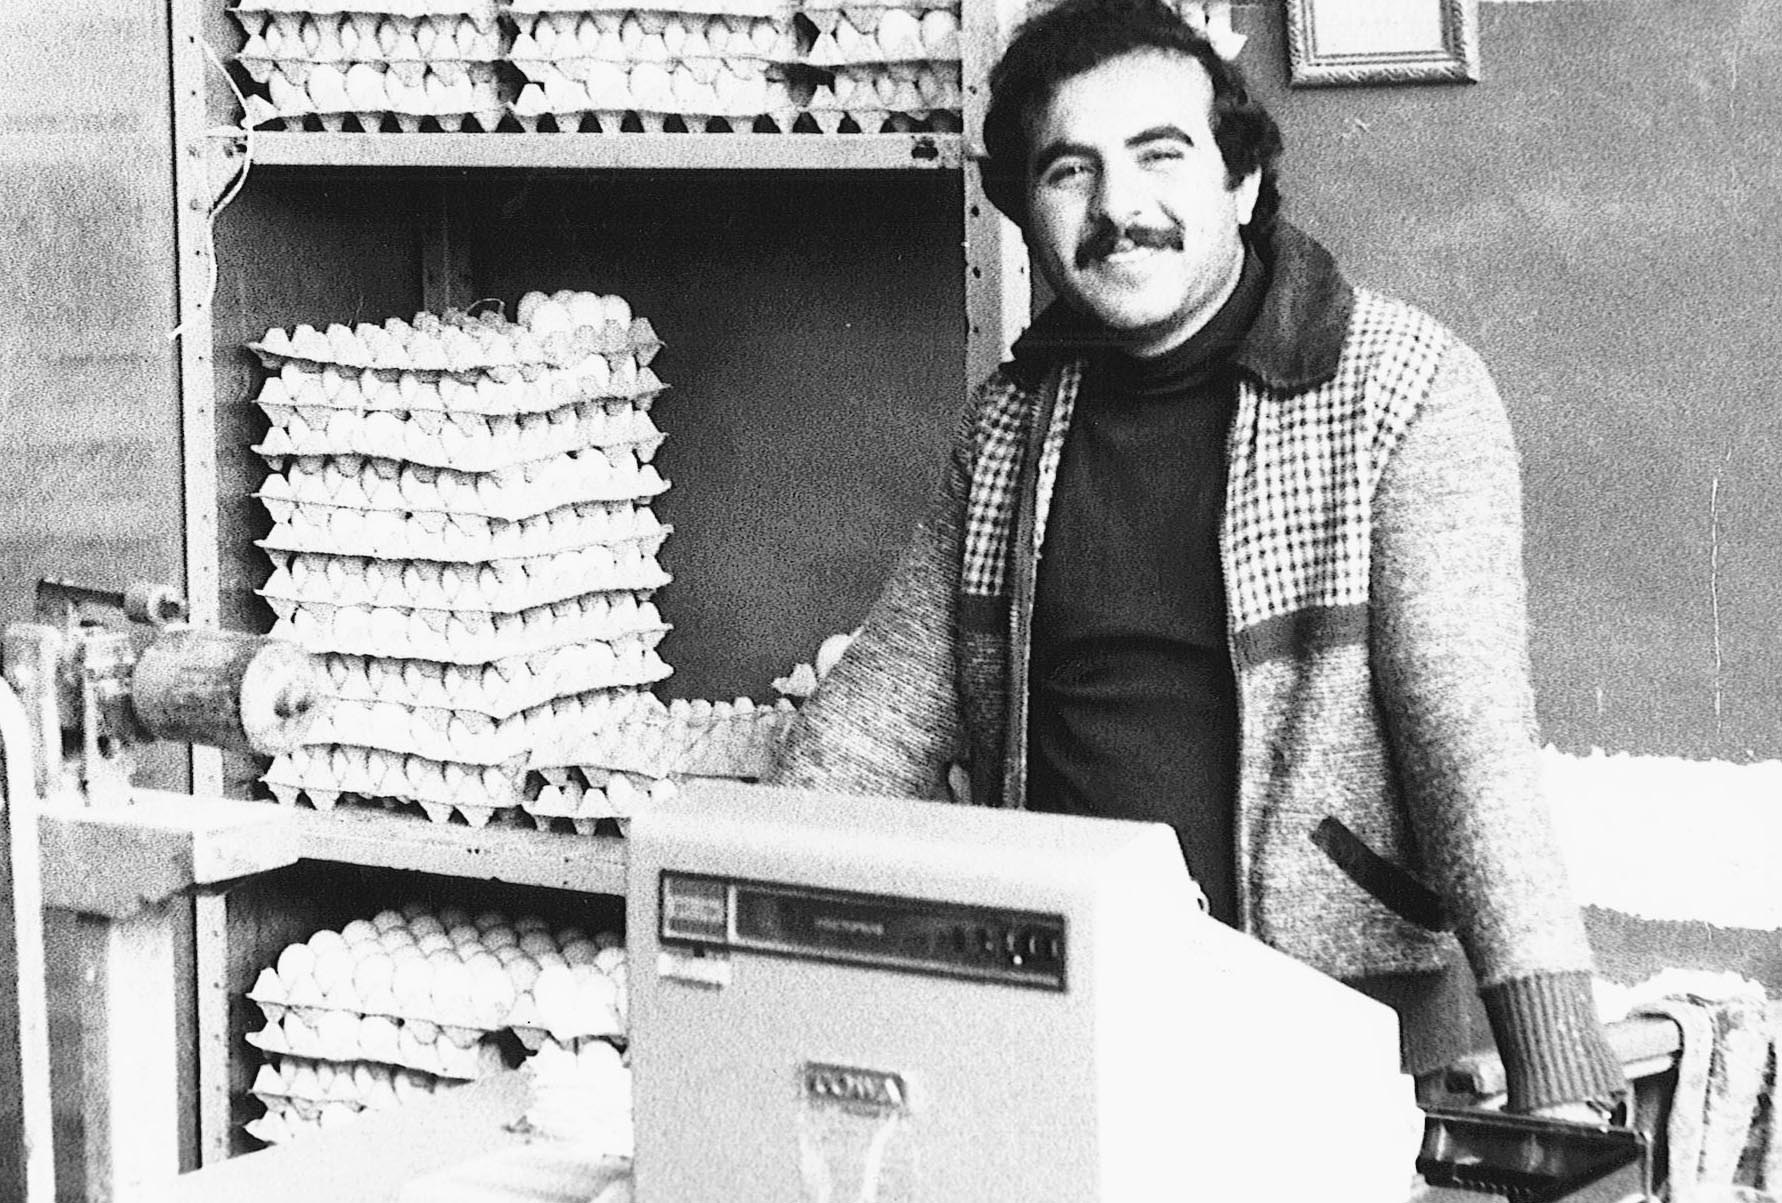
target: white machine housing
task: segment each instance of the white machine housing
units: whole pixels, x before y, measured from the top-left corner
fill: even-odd
[[[1205,916],[1168,826],[739,786],[705,785],[630,821],[628,911],[636,1195],[641,1203],[1026,1203],[1050,1197],[1080,1203],[1173,1199],[1402,1201],[1409,1191],[1423,1121],[1399,1065],[1396,1018],[1389,1009]]]

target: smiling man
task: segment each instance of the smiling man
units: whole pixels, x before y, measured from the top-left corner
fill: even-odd
[[[1035,319],[1006,364],[976,391],[934,502],[855,641],[801,713],[773,781],[869,793],[900,793],[1171,824],[1212,915],[1395,1006],[1407,1069],[1427,1081],[1470,1046],[1469,995],[1476,988],[1507,1069],[1512,1108],[1586,1117],[1626,1088],[1593,1010],[1590,955],[1540,795],[1526,644],[1518,465],[1503,407],[1478,356],[1427,314],[1346,282],[1325,249],[1277,216],[1279,132],[1236,71],[1162,0],[1062,0],[1023,26],[992,73],[983,180],[990,199],[1017,224],[1058,300]]]

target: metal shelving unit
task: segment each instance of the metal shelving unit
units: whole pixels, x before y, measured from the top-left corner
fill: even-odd
[[[482,132],[370,133],[239,129],[238,105],[222,67],[242,41],[221,0],[170,0],[181,384],[187,589],[196,621],[223,619],[230,573],[219,547],[233,537],[223,493],[240,486],[219,463],[219,424],[241,404],[226,366],[241,332],[219,333],[213,308],[220,266],[210,207],[229,188],[243,153],[251,166],[246,189],[275,189],[295,177],[379,179],[383,176],[439,180],[439,203],[417,209],[422,300],[429,309],[464,302],[470,269],[443,197],[480,173],[553,175],[706,172],[694,186],[711,187],[712,173],[950,173],[960,177],[963,203],[956,228],[966,267],[959,284],[958,313],[966,332],[960,390],[995,367],[1027,313],[1026,257],[1014,230],[984,200],[970,165],[970,136],[956,133],[859,134]],[[329,813],[286,812],[277,823],[305,860],[608,895],[624,892],[624,847],[618,839],[556,835],[507,827],[435,826],[405,815],[343,810]],[[201,1165],[223,1160],[235,1152],[231,1111],[243,1083],[231,997],[272,947],[249,947],[287,937],[298,917],[239,913],[226,886],[195,893],[198,1147]],[[983,70],[1014,3],[967,1],[962,13],[966,129],[981,120]],[[223,757],[201,748],[192,754],[194,793],[226,794]]]

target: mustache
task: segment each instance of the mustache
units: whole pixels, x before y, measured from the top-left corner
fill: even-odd
[[[1114,253],[1123,240],[1141,248],[1181,250],[1183,246],[1183,234],[1179,226],[1155,226],[1135,225],[1123,226],[1104,217],[1099,220],[1077,247],[1075,259],[1079,269]]]

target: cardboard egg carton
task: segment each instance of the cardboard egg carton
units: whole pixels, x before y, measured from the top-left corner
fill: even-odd
[[[334,698],[313,725],[308,737],[315,744],[349,744],[483,766],[517,763],[527,766],[590,762],[600,757],[613,738],[601,729],[614,721],[611,692],[598,691],[585,695],[562,698],[498,719],[474,710],[454,710]]]
[[[272,359],[279,365],[263,384],[254,401],[274,423],[283,424],[294,410],[310,420],[321,410],[345,410],[358,413],[389,412],[405,420],[414,414],[457,413],[516,418],[574,408],[573,421],[625,421],[627,411],[647,412],[665,385],[632,355],[614,356],[593,355],[571,367],[522,366],[509,370],[478,370],[463,376],[426,370],[366,369]],[[557,422],[571,421],[571,414],[560,414]]]
[[[450,374],[475,380],[478,374],[492,374],[497,380],[519,375],[530,380],[549,368],[576,369],[595,358],[603,359],[613,372],[648,367],[663,345],[647,319],[633,315],[621,298],[571,293],[571,297],[594,296],[610,304],[575,303],[571,321],[536,328],[489,312],[472,317],[459,311],[417,313],[412,320],[391,317],[383,323],[331,324],[320,330],[310,324],[270,328],[262,338],[247,344],[272,372],[292,361],[318,370],[325,367],[386,373],[416,372],[426,381]],[[405,397],[400,408],[462,408],[448,397],[437,406]]]
[[[272,70],[265,84],[266,96],[255,94],[244,97],[244,121],[251,129],[277,123],[294,132],[313,122],[327,132],[342,132],[350,123],[369,133],[382,129],[386,115],[411,118],[415,130],[428,117],[449,132],[470,124],[491,132],[500,124],[507,97],[493,63],[458,64],[452,70],[439,63],[425,64],[415,83],[367,64],[354,64],[348,71],[335,64],[320,63]],[[300,74],[305,82],[296,83],[291,76]]]
[[[227,9],[243,26],[244,32],[254,33],[253,23],[292,15],[329,14],[366,14],[418,20],[428,18],[468,16],[480,23],[492,22],[498,17],[499,7],[494,0],[239,0]]]
[[[724,64],[738,74],[761,73],[769,63],[786,61],[798,55],[798,42],[791,21],[785,17],[755,17],[613,9],[601,11],[564,11],[514,15],[518,31],[507,57],[524,74],[543,83],[544,76],[535,73],[542,65],[555,64],[572,79],[585,79],[583,63],[688,63],[712,69]]]
[[[282,469],[268,475],[255,495],[263,500],[374,510],[479,515],[492,519],[519,520],[568,506],[591,504],[589,522],[608,535],[605,542],[619,542],[665,529],[630,490],[645,481],[621,482],[612,479],[612,460],[580,450],[485,473],[473,473],[376,457],[350,456],[306,457],[285,462]],[[632,431],[641,433],[646,427],[633,421]],[[618,499],[608,496],[616,491],[628,494]]]
[[[593,834],[602,820],[626,819],[671,795],[675,787],[671,779],[653,774],[614,770],[590,764],[572,767],[542,766],[526,774],[520,812],[541,831],[550,831],[559,820],[568,822],[579,835]],[[612,753],[602,753],[602,758],[612,758]]]
[[[593,641],[530,657],[516,657],[475,666],[374,656],[329,655],[321,657],[332,695],[360,702],[383,702],[479,713],[499,719],[566,696],[604,692],[610,701],[583,704],[584,712],[618,712],[659,703],[639,689],[669,675],[668,665],[646,660],[642,674],[631,664],[622,664],[609,642]],[[625,680],[626,676],[651,678],[647,680]]]
[[[600,820],[627,817],[672,791],[672,782],[597,768],[483,766],[343,745],[310,745],[275,759],[262,779],[279,803],[294,806],[304,801],[316,810],[329,811],[344,799],[350,805],[417,805],[431,822],[448,822],[456,816],[472,827],[485,827],[497,813],[515,811],[547,831],[556,819],[570,820],[578,834],[593,834]]]
[[[257,82],[265,82],[264,76],[254,75],[254,64],[294,62],[325,63],[493,63],[503,59],[510,39],[507,30],[490,12],[441,14],[413,17],[363,12],[274,13],[234,10],[246,38],[237,58]]]
[[[963,84],[957,64],[917,63],[889,63],[835,67],[833,81],[816,85],[803,106],[821,121],[821,114],[880,112],[915,119],[959,111],[963,103]]]
[[[268,1004],[282,1012],[277,1019],[268,1018],[261,1029],[247,1033],[247,1042],[267,1053],[339,1062],[361,1060],[457,1080],[472,1080],[502,1068],[498,1047],[487,1041],[488,1030],[420,1021],[410,1022],[399,1017],[312,1008],[278,1008],[276,1004]]]
[[[645,533],[621,533],[610,501],[583,501],[514,520],[461,511],[360,508],[328,503],[299,502],[262,493],[255,494],[273,519],[272,529],[256,544],[270,551],[323,554],[385,560],[414,560],[481,564],[497,560],[529,559],[580,552],[592,572],[586,587],[591,591],[636,588],[661,570],[649,567],[671,530],[665,526]],[[642,476],[646,465],[635,463],[626,449],[609,449],[600,456],[583,457],[591,463],[606,459],[612,491],[629,495],[614,500],[629,502],[641,499],[629,490],[648,483]]]
[[[321,406],[268,408],[278,419],[254,450],[269,461],[306,456],[357,456],[390,459],[467,472],[490,472],[573,452],[606,451],[615,473],[639,472],[636,465],[647,464],[661,444],[660,434],[601,448],[591,444],[593,439],[610,438],[613,422],[603,407],[578,405],[516,416],[432,411],[371,411]],[[648,488],[659,491],[666,486],[651,472]]]
[[[329,605],[318,603],[276,602],[272,637],[292,639],[314,654],[335,653],[477,665],[570,647],[607,643],[613,650],[612,676],[598,687],[638,684],[661,679],[665,672],[656,651],[668,625],[614,632],[614,612],[599,593],[512,613],[460,610],[407,610],[394,607]]]
[[[590,1040],[610,1041],[624,1037],[628,1020],[628,989],[622,959],[616,972],[605,970],[598,963],[546,964],[528,990],[519,996],[508,1018],[508,1027],[528,1051],[537,1052],[548,1039],[571,1045]]]
[[[267,379],[254,401],[273,425],[286,426],[295,416],[313,427],[324,425],[340,412],[362,416],[385,414],[400,422],[413,421],[428,433],[437,433],[453,415],[465,431],[478,437],[512,440],[523,431],[572,426],[579,430],[578,446],[605,447],[645,443],[661,434],[648,417],[651,402],[664,387],[648,368],[576,377],[564,369],[544,369],[551,379],[496,382],[493,377],[482,378],[490,387],[462,386],[454,379],[436,383],[419,383],[405,394],[400,381],[417,379],[413,373],[402,373],[394,384],[375,380],[370,394],[362,390],[360,382],[376,373],[355,378],[350,368],[340,387],[329,391],[325,386],[331,370],[307,374],[288,360],[282,372]],[[449,383],[455,405],[444,400],[438,383]]]
[[[457,1068],[474,1067],[480,1041],[505,1026],[521,986],[493,956],[479,956],[475,966],[454,947],[435,949],[430,956],[413,946],[401,958],[384,955],[381,946],[358,955],[350,952],[334,957],[339,971],[331,981],[295,968],[283,952],[279,964],[263,968],[248,994],[270,1026],[281,1025],[267,1038],[285,1041],[276,1051],[337,1060],[365,1059],[443,1072],[448,1061]],[[365,972],[372,953],[378,953],[383,976],[375,978]]]
[[[702,67],[691,63],[673,64],[644,63],[628,65],[589,61],[580,72],[586,78],[573,78],[558,64],[536,64],[532,73],[538,77],[524,86],[510,109],[527,130],[535,130],[544,116],[552,116],[560,129],[573,128],[577,122],[592,118],[604,132],[618,132],[627,121],[634,121],[646,132],[660,132],[673,117],[692,127],[722,120],[732,125],[764,117],[782,122],[787,129],[796,114],[796,104],[785,82],[755,71],[738,72],[729,64]]]
[[[502,15],[516,23],[539,14],[568,12],[577,13],[610,13],[690,14],[789,19],[792,11],[790,0],[650,0],[642,5],[635,0],[509,0],[501,6]]]
[[[285,1144],[301,1140],[345,1122],[355,1121],[363,1109],[348,1103],[303,1104],[279,1099],[274,1105],[269,1105],[265,1114],[244,1123],[243,1130],[256,1139],[270,1145]]]
[[[936,7],[923,10],[891,6],[864,7],[852,5],[840,8],[814,8],[801,12],[816,30],[815,36],[796,60],[813,66],[832,67],[847,65],[902,63],[960,63],[960,20],[957,8]]]
[[[667,535],[668,528],[658,526],[654,536],[642,533],[646,524],[617,521],[614,528],[641,533],[612,534],[611,541],[552,555],[473,561],[398,560],[315,552],[269,552],[275,569],[258,593],[270,601],[355,606],[379,606],[444,611],[479,611],[513,613],[588,597],[587,607],[624,611],[649,605],[648,596],[671,579],[651,557],[640,554],[650,538]],[[589,594],[590,584],[611,586]],[[658,615],[644,625],[659,624]]]
[[[268,1111],[300,1108],[302,1104],[344,1103],[356,1111],[379,1110],[399,1104],[412,1097],[435,1093],[469,1079],[458,1075],[443,1075],[365,1060],[334,1060],[274,1054],[262,1061],[249,1090]]]
[[[358,413],[386,412],[402,416],[437,414],[480,415],[489,420],[552,414],[572,407],[575,413],[556,415],[557,423],[598,417],[622,418],[625,407],[646,411],[667,385],[644,363],[642,351],[628,351],[567,356],[562,364],[488,365],[454,371],[435,368],[365,367],[318,362],[262,352],[260,357],[270,373],[254,400],[273,419],[284,419],[290,410],[345,410]]]

